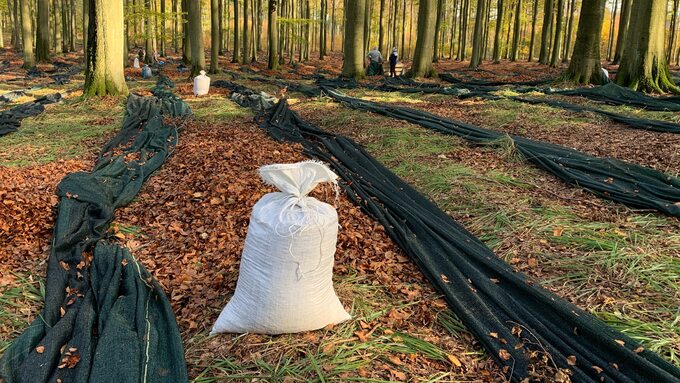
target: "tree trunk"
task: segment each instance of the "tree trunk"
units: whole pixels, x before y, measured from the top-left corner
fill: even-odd
[[[515,14],[514,30],[513,35],[512,48],[510,57],[510,61],[514,62],[518,60],[519,45],[520,37],[521,22],[522,17],[521,16],[522,0],[517,0]]]
[[[404,57],[405,48],[404,50],[405,43],[405,39],[406,19],[406,0],[403,0],[402,4],[403,8],[402,17],[401,39],[401,43],[399,47],[399,52],[400,57]],[[389,53],[385,52],[386,56]]]
[[[671,61],[673,57],[673,52],[675,51],[676,29],[677,23],[678,9],[680,5],[680,0],[673,0],[673,10],[670,27],[670,31],[667,48],[667,63]]]
[[[191,65],[192,61],[192,52],[190,35],[189,28],[189,22],[187,13],[188,7],[189,9],[188,2],[191,0],[182,0],[182,13],[186,15],[182,17],[182,31],[183,53],[183,61],[185,65]]]
[[[330,49],[332,53],[335,49],[335,36],[336,28],[335,13],[336,9],[335,4],[335,0],[331,0],[331,8],[332,6],[331,15],[331,44]]]
[[[572,38],[573,30],[573,24],[575,5],[575,0],[571,0],[569,8],[568,23],[565,39],[564,47],[563,52],[563,60],[562,58],[563,64],[567,62],[569,57]]]
[[[387,50],[386,38],[385,23],[385,14],[386,0],[380,0],[379,29],[379,44],[378,44],[380,52],[386,52]]]
[[[23,55],[24,61],[23,68],[31,68],[35,66],[35,60],[33,40],[32,26],[30,14],[30,0],[20,0],[21,8],[21,21],[23,44]]]
[[[484,19],[486,12],[486,0],[478,0],[475,21],[475,25],[473,37],[473,48],[471,60],[470,64],[470,68],[475,69],[481,64],[483,52],[483,35]]]
[[[545,0],[544,5],[544,16],[542,29],[541,36],[541,44],[539,56],[539,63],[544,64],[548,64],[549,60],[549,46],[551,38],[551,31],[553,15],[553,0]]]
[[[37,37],[35,59],[39,62],[48,62],[50,49],[49,42],[49,36],[50,32],[49,27],[49,0],[38,0],[37,5]]]
[[[533,60],[535,40],[535,33],[537,20],[538,6],[538,0],[534,0],[533,6],[532,21],[531,33],[529,50],[528,57],[528,62],[531,62]]]
[[[500,63],[500,45],[502,25],[503,21],[504,7],[504,0],[497,0],[497,15],[495,33],[493,49],[493,55],[492,53],[494,63]]]
[[[557,13],[555,23],[555,31],[554,40],[551,59],[550,64],[551,67],[557,67],[560,61],[560,51],[562,32],[562,26],[564,7],[564,0],[557,0]]]
[[[269,0],[268,13],[268,68],[272,70],[277,70],[279,67],[278,46],[279,38],[278,34],[277,9],[278,4],[277,0]]]
[[[219,8],[219,0],[211,0],[210,5],[211,27],[211,56],[210,73],[214,74],[219,72],[219,48],[220,44],[219,27],[219,21],[220,17]]]
[[[244,6],[243,11],[243,20],[242,49],[242,62],[245,64],[250,62],[251,55],[250,54],[250,43],[251,45],[250,37],[249,23],[250,9],[250,0],[244,0],[243,2]]]
[[[145,8],[147,13],[145,19],[145,26],[146,24],[145,33],[145,46],[146,54],[144,62],[148,64],[153,64],[153,53],[154,49],[153,42],[153,36],[155,33],[153,22],[151,15],[152,11],[151,4],[151,0],[145,0]],[[192,0],[188,0],[188,2],[193,2]]]
[[[179,0],[172,0],[172,8],[173,16],[172,14],[173,24],[173,31],[172,36],[173,52],[176,54],[179,50],[179,22],[178,18],[179,18],[178,14],[179,10],[178,4]]]
[[[160,27],[161,31],[160,36],[160,50],[159,55],[165,58],[166,54],[166,38],[167,40],[166,31],[167,27],[166,22],[167,17],[166,16],[166,0],[160,0],[160,18],[161,16]]]
[[[605,0],[583,0],[573,54],[569,67],[565,74],[565,78],[579,84],[602,84],[602,76],[600,56],[600,45],[601,33],[604,16],[604,8]]]
[[[75,52],[76,29],[75,21],[76,17],[75,4],[75,0],[70,0],[70,11],[69,15],[70,31],[70,50],[71,52]]]
[[[432,60],[434,47],[433,46],[435,30],[437,4],[437,0],[420,0],[418,15],[417,36],[413,61],[412,68],[409,76],[414,78],[423,77],[431,77],[436,75],[432,65]]]
[[[630,23],[630,14],[631,8],[633,4],[633,0],[623,0],[623,2],[621,5],[621,17],[619,20],[619,30],[618,35],[616,38],[616,50],[614,53],[614,60],[611,64],[618,64],[621,60],[621,56],[625,48],[626,34],[628,31],[628,26]]]
[[[635,90],[647,92],[680,92],[680,88],[674,84],[670,75],[664,48],[664,36],[666,17],[666,0],[648,0],[646,1],[634,1],[631,11],[636,17],[631,19],[625,43],[627,47],[622,56],[616,80],[618,84]]]
[[[83,9],[82,13],[83,27],[83,35],[82,39],[83,47],[83,52],[87,52],[87,42],[88,38],[87,36],[88,32],[89,20],[89,0],[82,0]],[[124,57],[126,62],[128,49],[127,30],[127,20],[126,23],[124,37]]]
[[[201,18],[201,1],[187,0],[188,10],[188,23],[189,37],[191,49],[191,72],[192,76],[198,75],[200,71],[205,68],[205,55],[203,41],[203,36]]]
[[[67,12],[67,0],[60,0],[61,6],[62,33],[62,52],[66,53],[69,52],[69,37]]]
[[[238,63],[240,60],[240,50],[239,43],[240,45],[239,34],[239,13],[238,0],[233,0],[234,16],[234,48],[233,52],[232,63]]]
[[[457,28],[457,20],[458,20],[457,16],[459,8],[460,0],[454,0],[453,6],[453,10],[451,15],[451,19],[450,23],[451,27],[449,33],[450,33],[449,38],[449,54],[448,56],[449,60],[452,60],[454,56],[455,46],[455,32]]]
[[[343,49],[345,56],[343,65],[342,76],[356,79],[365,77],[363,66],[364,58],[364,25],[366,9],[366,0],[347,0],[345,26],[344,49]]]
[[[439,58],[439,46],[440,38],[439,33],[441,26],[441,21],[443,16],[443,12],[444,0],[437,0],[437,7],[434,37],[433,48],[433,62],[438,62]],[[404,11],[405,13],[405,8]],[[402,29],[403,31],[403,26]]]
[[[124,10],[122,1],[98,0],[89,0],[88,50],[87,55],[86,77],[84,91],[85,96],[128,95],[128,89],[125,82],[123,62],[123,43],[121,37],[124,31]]]
[[[460,61],[464,61],[466,57],[467,51],[466,53],[467,47],[467,35],[469,20],[469,6],[470,0],[464,0],[463,12],[461,15],[462,22],[461,23],[461,32],[459,37],[460,41],[459,48],[460,48],[459,57]]]
[[[611,14],[611,20],[609,34],[607,53],[607,60],[611,61],[612,59],[613,48],[614,40],[614,33],[615,29],[614,29],[616,18],[618,6],[618,0],[614,0],[614,6],[613,11]]]

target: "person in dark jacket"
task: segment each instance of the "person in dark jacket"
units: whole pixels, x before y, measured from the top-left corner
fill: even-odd
[[[389,57],[390,75],[390,77],[396,77],[396,66],[398,59],[397,47],[393,47],[392,51]]]

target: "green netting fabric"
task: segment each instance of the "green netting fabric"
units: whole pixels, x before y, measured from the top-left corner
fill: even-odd
[[[188,111],[181,100],[166,97],[164,93],[157,93],[156,97],[146,98],[130,95],[123,130],[136,130],[136,137],[130,142],[132,135],[122,132],[127,139],[115,137],[116,143],[107,145],[108,149],[100,158],[92,172],[78,172],[67,175],[58,186],[57,193],[60,199],[52,246],[48,262],[45,306],[39,316],[6,350],[0,363],[0,374],[7,383],[86,383],[124,382],[174,383],[187,381],[183,350],[178,328],[168,300],[158,283],[126,249],[106,241],[105,236],[115,210],[131,201],[151,174],[163,164],[177,138],[177,128],[164,122],[163,116],[178,117],[173,111]],[[132,154],[135,159],[126,161],[126,155]]]
[[[57,102],[62,98],[60,93],[53,94],[40,97],[33,101],[18,105],[8,110],[0,112],[0,137],[16,131],[21,125],[21,121],[25,118],[41,114],[46,108],[43,106]]]
[[[523,274],[515,272],[481,242],[430,201],[378,162],[359,145],[349,138],[325,132],[303,120],[289,108],[285,99],[267,114],[261,126],[274,138],[300,143],[309,157],[329,163],[344,182],[343,186],[350,198],[368,214],[383,225],[390,236],[413,260],[429,280],[443,295],[451,308],[494,359],[509,371],[514,382],[524,382],[530,371],[532,352],[546,353],[557,366],[569,370],[573,382],[676,383],[680,381],[680,371],[654,353],[640,349],[635,341],[605,325],[602,321],[540,287]]]
[[[654,111],[680,111],[680,101],[677,97],[657,98],[646,95],[628,88],[622,87],[614,83],[609,83],[602,86],[555,91],[554,93],[571,96],[579,96],[613,105],[623,105],[636,107]]]

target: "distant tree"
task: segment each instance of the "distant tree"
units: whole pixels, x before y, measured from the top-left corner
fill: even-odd
[[[278,47],[279,41],[279,29],[277,17],[278,0],[269,0],[268,13],[268,68],[272,70],[277,70],[279,67],[279,56],[278,58],[279,51]]]
[[[378,44],[380,52],[387,52],[386,31],[385,20],[386,22],[386,0],[380,0],[379,21],[379,44]]]
[[[437,6],[435,27],[434,31],[433,54],[433,62],[438,62],[440,54],[439,51],[440,36],[440,32],[441,24],[443,16],[444,0],[437,0]],[[402,37],[404,29],[402,25]],[[404,8],[404,15],[405,13],[405,6]]]
[[[666,0],[646,0],[644,1],[634,1],[631,10],[633,16],[631,19],[625,42],[626,48],[623,52],[616,80],[618,84],[640,91],[649,92],[680,92],[680,88],[674,83],[670,75],[664,47],[665,40]]]
[[[203,42],[203,36],[201,18],[201,1],[187,0],[188,10],[188,19],[189,39],[191,47],[191,72],[192,76],[198,75],[200,71],[205,69],[205,54]]]
[[[153,52],[155,48],[153,42],[153,38],[155,34],[155,28],[152,17],[152,13],[151,0],[145,0],[145,7],[146,13],[144,17],[145,21],[145,46],[146,54],[144,62],[148,64],[153,64]],[[188,0],[189,3],[192,3],[196,1]]]
[[[531,62],[533,59],[534,53],[535,37],[535,33],[537,21],[538,7],[538,0],[534,0],[533,6],[532,19],[531,33],[529,51],[528,56],[528,60],[526,61]]]
[[[605,0],[583,0],[575,44],[570,64],[565,74],[566,79],[581,84],[598,84],[602,83],[602,77],[600,53],[600,45],[601,33],[604,15],[604,8]]]
[[[23,45],[23,54],[24,62],[23,67],[28,69],[35,66],[35,59],[33,39],[32,24],[30,8],[30,0],[20,0],[21,8],[21,21]]]
[[[545,0],[544,7],[544,16],[542,29],[541,34],[541,43],[539,57],[539,63],[544,64],[548,64],[550,58],[549,53],[549,49],[551,37],[551,33],[553,14],[553,0]]]
[[[550,67],[557,67],[560,61],[560,50],[562,31],[562,23],[564,7],[564,0],[557,0],[557,14],[555,20],[555,30],[553,46],[550,63]]]
[[[494,63],[500,63],[500,55],[501,47],[500,49],[501,32],[503,23],[504,9],[504,0],[497,0],[497,13],[495,33],[494,40],[493,51],[492,55]]]
[[[219,10],[219,0],[211,0],[210,4],[211,28],[211,58],[210,73],[219,73],[219,48],[220,44],[219,27],[219,21],[220,17]]]
[[[251,57],[250,53],[251,43],[251,36],[249,27],[250,7],[250,0],[243,0],[243,19],[242,48],[242,62],[245,64],[250,62]]]
[[[240,45],[239,32],[239,11],[238,0],[233,0],[234,16],[234,40],[233,44],[234,46],[233,50],[232,63],[238,63],[240,60],[240,50],[239,43]]]
[[[418,15],[417,36],[412,67],[409,76],[414,78],[423,77],[432,77],[436,74],[433,68],[432,62],[434,46],[434,40],[437,5],[437,0],[420,0]]]
[[[521,10],[522,6],[522,0],[517,0],[515,15],[514,28],[513,35],[512,48],[510,57],[510,61],[517,61],[518,57],[519,50],[520,30],[522,22],[522,14]]]
[[[483,53],[483,44],[484,18],[486,14],[486,0],[477,0],[477,8],[476,12],[475,25],[473,37],[473,48],[471,60],[470,64],[470,68],[474,69],[478,68],[482,61]]]
[[[37,0],[37,23],[36,28],[37,32],[36,34],[37,38],[36,47],[36,60],[39,62],[45,62],[49,61],[49,54],[50,50],[49,37],[50,33],[49,24],[49,0]]]
[[[122,38],[124,30],[124,10],[122,1],[98,0],[89,0],[89,6],[88,47],[86,63],[84,94],[88,96],[121,95],[128,95],[128,88],[125,81],[123,60],[123,43]]]
[[[346,0],[346,11],[344,46],[344,59],[342,72],[342,76],[358,79],[365,76],[363,67],[364,57],[364,23],[366,8],[366,0]]]

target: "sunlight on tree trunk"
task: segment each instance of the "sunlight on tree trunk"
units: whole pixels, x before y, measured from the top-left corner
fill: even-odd
[[[527,62],[531,62],[534,56],[535,36],[538,11],[538,0],[534,0],[533,6],[532,21],[530,43]]]
[[[573,53],[569,68],[565,73],[565,78],[579,84],[600,84],[602,81],[602,76],[600,58],[600,46],[601,32],[604,15],[604,4],[605,0],[583,0],[579,21],[576,39]]]
[[[122,1],[97,0],[89,0],[90,21],[89,25],[86,76],[84,91],[85,96],[128,95],[128,88],[125,81],[123,62],[123,49],[124,13]]]
[[[646,1],[634,1],[631,10],[632,17],[630,23],[625,42],[626,46],[621,58],[621,62],[616,79],[617,84],[639,91],[661,93],[666,92],[680,92],[680,88],[674,84],[670,75],[664,48],[666,16],[666,0],[648,0]]]
[[[500,47],[501,33],[503,21],[504,9],[504,0],[497,0],[497,14],[495,32],[493,50],[493,62],[497,64],[500,63],[500,52],[501,48]]]
[[[516,13],[515,17],[513,37],[511,54],[510,57],[510,61],[514,62],[518,60],[520,34],[522,19],[522,0],[517,0],[515,12]]]
[[[549,60],[549,46],[551,38],[551,33],[553,14],[553,0],[545,0],[544,7],[544,16],[542,29],[541,34],[541,43],[539,57],[539,63],[544,64],[548,64]]]
[[[562,24],[564,5],[564,0],[557,0],[557,13],[555,21],[555,30],[553,46],[550,64],[551,67],[557,67],[560,61],[560,49],[562,33]]]
[[[32,26],[30,7],[30,0],[20,0],[21,10],[21,21],[23,44],[23,55],[24,61],[23,68],[31,68],[35,66],[35,61]]]
[[[346,0],[346,12],[344,46],[343,50],[345,55],[342,72],[342,76],[352,78],[359,79],[365,77],[363,65],[364,59],[364,23],[366,8],[366,0]]]

